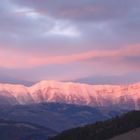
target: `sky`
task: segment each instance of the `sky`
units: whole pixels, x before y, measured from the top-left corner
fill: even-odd
[[[29,85],[38,81],[45,80],[71,81],[94,84],[117,84],[139,82],[140,80],[140,0],[1,0],[0,5],[0,82],[13,83],[17,83]]]

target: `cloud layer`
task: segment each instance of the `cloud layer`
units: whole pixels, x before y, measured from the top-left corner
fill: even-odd
[[[126,78],[128,83],[131,82],[138,81],[138,76],[140,79],[140,16],[140,0],[105,0],[79,0],[75,1],[61,0],[2,0],[0,7],[0,75],[6,75],[5,78],[7,82],[11,82],[11,78],[21,81],[30,81],[32,82],[45,79],[61,80],[68,81],[74,80],[75,81],[81,79],[86,82],[86,79],[92,78],[91,82],[96,83],[98,76],[101,83],[107,77],[120,77],[120,84],[122,81],[121,76],[124,77],[127,75],[131,77],[137,73],[137,78]]]

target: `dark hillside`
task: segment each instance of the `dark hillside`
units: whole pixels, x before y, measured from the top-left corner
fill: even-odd
[[[17,122],[1,119],[0,120],[0,140],[43,140],[47,138],[49,137],[47,136],[51,136],[55,134],[56,134],[56,132],[50,129],[40,126],[29,123],[21,122]]]
[[[132,112],[126,113],[126,114],[120,117],[118,117],[102,122],[98,122],[94,124],[83,126],[85,127],[80,127],[66,131],[65,131],[58,135],[54,137],[49,139],[50,140],[107,140],[115,136],[131,131],[133,129],[140,127],[140,111],[134,111]]]

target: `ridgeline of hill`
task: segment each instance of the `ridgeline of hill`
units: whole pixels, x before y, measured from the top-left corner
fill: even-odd
[[[127,113],[119,117],[114,118],[103,122],[98,122],[94,124],[88,125],[81,127],[76,128],[65,131],[54,137],[48,139],[51,140],[108,140],[114,137],[128,132],[132,130],[134,130],[139,127],[140,127],[140,111],[133,111],[128,113]]]

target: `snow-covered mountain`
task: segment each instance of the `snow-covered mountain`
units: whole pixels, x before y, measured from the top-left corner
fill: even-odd
[[[65,103],[74,104],[87,105],[97,107],[104,107],[108,106],[115,107],[115,106],[120,107],[124,109],[139,109],[140,107],[140,83],[138,83],[130,85],[91,85],[74,83],[70,83],[51,81],[42,81],[30,87],[28,87],[21,85],[4,84],[0,84],[0,104],[30,104],[35,103],[50,102],[54,102]]]

